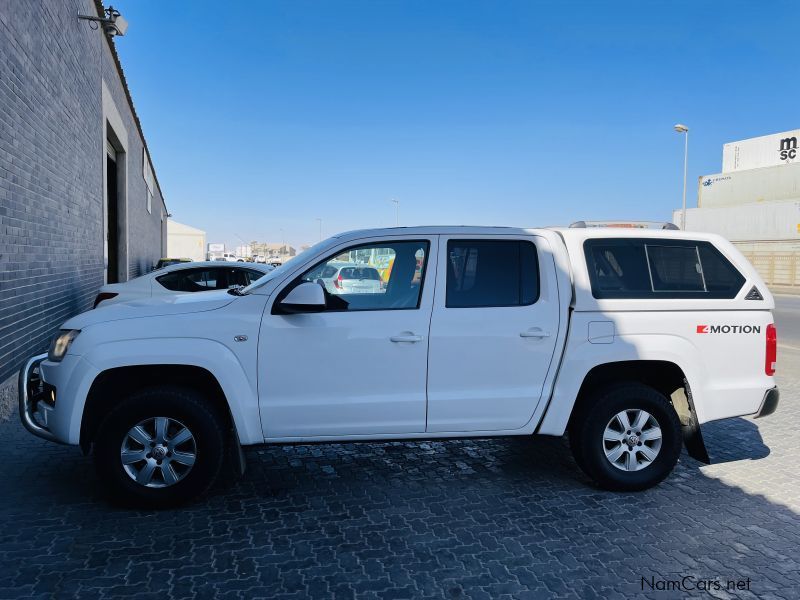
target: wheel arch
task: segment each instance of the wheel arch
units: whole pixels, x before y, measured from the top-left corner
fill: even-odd
[[[688,385],[686,375],[681,367],[673,362],[665,360],[628,360],[604,363],[594,366],[584,377],[576,397],[574,406],[570,416],[570,422],[597,389],[620,383],[638,383],[651,387],[670,399],[677,390],[686,389]]]
[[[664,354],[652,354],[645,356],[621,356],[614,361],[602,356],[592,357],[581,356],[565,362],[561,367],[551,398],[536,432],[545,435],[563,435],[580,400],[586,397],[589,391],[597,386],[624,381],[640,382],[655,388],[669,398],[674,391],[686,387],[687,402],[691,402],[691,394],[695,382],[699,376],[697,369],[689,368],[674,352]],[[691,403],[691,411],[695,412],[695,403]]]
[[[181,364],[142,364],[113,367],[100,372],[95,378],[88,392],[81,421],[79,444],[84,453],[88,453],[94,440],[99,425],[107,413],[123,398],[132,393],[149,387],[167,385],[189,388],[203,395],[220,418],[225,419],[226,427],[237,428],[227,398],[217,378],[208,370],[200,366]],[[125,395],[116,394],[115,389],[124,388]]]

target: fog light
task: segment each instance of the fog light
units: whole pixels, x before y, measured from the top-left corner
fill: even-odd
[[[47,404],[51,406],[55,406],[56,400],[56,388],[48,383],[44,383],[41,396],[41,400]]]

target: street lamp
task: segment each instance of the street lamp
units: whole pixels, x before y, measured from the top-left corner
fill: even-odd
[[[689,128],[685,125],[679,123],[674,126],[675,131],[679,133],[683,133],[685,137],[684,169],[683,180],[683,191],[682,214],[681,230],[686,230],[686,195],[687,177],[688,155],[688,138]]]
[[[396,226],[399,227],[399,200],[393,199],[389,201],[395,204],[396,220]]]

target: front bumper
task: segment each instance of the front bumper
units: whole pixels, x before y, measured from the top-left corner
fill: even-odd
[[[777,387],[774,387],[766,391],[760,408],[754,417],[757,418],[767,416],[772,414],[776,411],[779,401],[780,394]]]
[[[28,359],[19,374],[18,393],[20,418],[25,428],[31,433],[46,440],[61,443],[59,439],[51,432],[47,425],[48,415],[52,409],[43,400],[45,391],[43,387],[39,369],[41,362],[47,358],[47,354],[41,354]]]

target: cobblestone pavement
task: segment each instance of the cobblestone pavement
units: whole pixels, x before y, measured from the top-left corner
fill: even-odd
[[[142,512],[114,509],[103,501],[90,461],[76,450],[31,438],[15,419],[0,426],[0,597],[199,598],[533,598],[716,597],[797,598],[800,593],[800,485],[797,436],[800,420],[800,352],[781,351],[781,404],[776,415],[762,420],[738,419],[703,426],[713,464],[705,467],[684,455],[674,474],[657,488],[638,494],[615,494],[594,489],[573,463],[564,440],[549,438],[271,447],[248,451],[248,473],[232,489],[218,490],[200,502],[176,511]],[[654,591],[686,576],[686,583],[702,587],[701,580],[736,581],[750,590]]]

